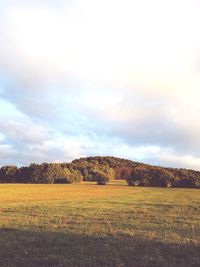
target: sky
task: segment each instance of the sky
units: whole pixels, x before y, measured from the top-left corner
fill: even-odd
[[[189,168],[200,170],[200,29],[200,0],[194,0],[89,0],[0,0],[0,165],[28,165],[32,162],[67,162],[77,158],[88,156],[117,156],[155,165]]]

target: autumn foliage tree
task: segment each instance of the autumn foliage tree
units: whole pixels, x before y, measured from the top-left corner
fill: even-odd
[[[118,179],[122,179],[127,181],[128,185],[152,186],[157,187],[179,187],[200,188],[200,172],[198,171],[184,169],[168,168],[157,167],[124,159],[112,157],[88,157],[72,161],[71,163],[56,163],[30,164],[28,167],[4,166],[0,169],[0,183],[70,183],[85,181],[93,181],[99,184],[106,184],[109,180]]]
[[[175,179],[174,175],[169,171],[163,168],[155,167],[150,167],[140,166],[135,168],[134,168],[131,175],[127,180],[128,185],[139,185],[144,186],[163,187],[171,187]]]
[[[101,171],[96,170],[94,173],[96,182],[97,182],[97,185],[105,185],[109,182],[109,178],[108,174],[105,173]]]

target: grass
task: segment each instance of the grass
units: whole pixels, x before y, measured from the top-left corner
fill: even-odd
[[[59,266],[70,267],[98,267],[114,266],[118,267],[145,266],[200,266],[200,191],[193,189],[171,189],[128,187],[121,181],[117,183],[113,182],[106,186],[99,186],[89,183],[66,185],[0,185],[0,267],[55,267]]]

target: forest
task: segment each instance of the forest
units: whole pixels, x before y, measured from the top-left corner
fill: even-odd
[[[126,180],[129,186],[165,187],[192,188],[200,188],[200,171],[196,171],[188,169],[168,168],[153,166],[129,160],[113,157],[89,157],[77,159],[69,163],[47,163],[37,164],[33,163],[26,167],[17,168],[16,166],[3,166],[0,170],[0,183],[19,183],[42,184],[63,184],[80,182],[85,181],[90,181],[97,182],[98,185],[104,185],[111,180]]]

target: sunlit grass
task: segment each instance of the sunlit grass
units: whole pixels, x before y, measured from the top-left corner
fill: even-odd
[[[122,181],[117,181],[105,186],[98,186],[93,183],[89,183],[66,185],[0,185],[0,266],[90,266],[196,266],[200,265],[200,220],[200,190],[186,189],[170,189],[129,187]],[[25,254],[20,250],[28,245],[29,251]],[[9,250],[10,261],[6,255],[6,249]],[[19,260],[17,254],[21,254],[21,258]],[[137,254],[141,249],[141,255]],[[46,243],[42,243],[43,238]]]

